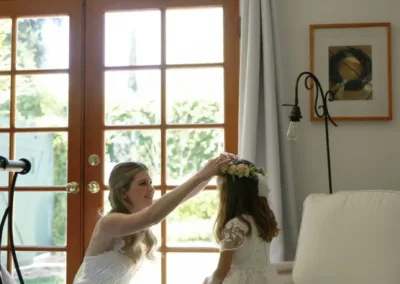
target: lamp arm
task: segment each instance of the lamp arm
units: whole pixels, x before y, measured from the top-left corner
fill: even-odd
[[[316,86],[316,93],[314,101],[314,110],[316,115],[321,118],[326,116],[329,121],[337,128],[337,125],[330,116],[328,106],[328,101],[334,101],[335,94],[330,90],[324,93],[322,86],[319,80],[312,72],[304,71],[298,75],[296,82],[295,93],[295,105],[298,106],[298,89],[299,83],[301,78],[306,75],[304,82],[304,85],[307,90],[312,90],[314,87],[314,83]],[[322,104],[318,103],[321,96]],[[322,112],[319,111],[322,109]]]
[[[316,93],[314,103],[314,110],[316,115],[321,118],[324,117],[326,144],[327,159],[328,175],[329,191],[331,195],[333,191],[332,186],[331,159],[330,154],[329,131],[329,121],[336,127],[338,126],[333,120],[329,113],[328,106],[328,101],[334,101],[335,97],[335,93],[331,90],[324,92],[320,82],[318,78],[312,73],[307,71],[304,71],[298,75],[296,80],[295,93],[295,101],[294,105],[286,104],[282,106],[292,106],[292,111],[290,115],[290,122],[298,122],[302,118],[300,108],[298,105],[298,90],[299,84],[301,79],[305,76],[304,85],[307,90],[312,90],[316,85]],[[320,104],[320,97],[322,102]],[[322,108],[322,112],[320,111]]]

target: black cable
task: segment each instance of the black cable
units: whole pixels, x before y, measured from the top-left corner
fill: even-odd
[[[17,272],[18,278],[21,284],[24,284],[24,282],[21,271],[19,266],[15,249],[13,233],[13,229],[12,222],[13,220],[12,215],[14,203],[14,199],[15,187],[18,175],[18,173],[14,173],[12,183],[10,189],[9,203],[3,215],[2,222],[1,220],[0,227],[0,245],[2,240],[2,235],[5,223],[5,221],[8,215],[8,232],[10,239],[11,252],[13,257],[13,260],[16,272]],[[4,284],[1,276],[0,279],[0,284]]]
[[[2,244],[2,235],[5,222],[6,219],[9,213],[9,209],[8,207],[6,208],[1,221],[0,226],[0,244]],[[1,272],[0,275],[0,283],[3,284],[3,278]],[[1,266],[1,256],[0,258],[0,268]]]
[[[15,187],[17,179],[18,173],[14,173],[12,184],[10,190],[9,208],[8,229],[9,236],[10,241],[11,251],[13,258],[15,269],[17,273],[18,277],[19,280],[21,284],[24,284],[24,281],[19,266],[15,249],[14,242],[13,232],[13,228],[12,223],[13,225],[12,211],[13,213],[14,199]]]
[[[2,242],[2,237],[3,229],[5,222],[5,221],[7,217],[9,212],[9,208],[7,207],[5,210],[4,215],[3,213],[3,217],[0,224],[0,245]],[[0,265],[1,263],[1,257],[0,259]]]

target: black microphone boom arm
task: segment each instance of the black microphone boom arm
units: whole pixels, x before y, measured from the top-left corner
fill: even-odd
[[[20,174],[24,174],[28,173],[31,169],[31,164],[27,159],[13,160],[9,160],[4,157],[0,156],[0,171],[17,172]]]

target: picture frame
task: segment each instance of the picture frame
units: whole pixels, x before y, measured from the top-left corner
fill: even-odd
[[[392,77],[391,54],[391,23],[359,23],[337,24],[316,24],[310,25],[310,71],[318,76],[324,89],[332,91],[334,100],[328,102],[330,115],[335,121],[387,121],[392,120]],[[313,87],[310,91],[310,117],[312,121],[318,121],[323,119],[316,116],[314,109],[316,91]]]

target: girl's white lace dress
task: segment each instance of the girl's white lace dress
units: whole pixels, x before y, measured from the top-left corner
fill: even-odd
[[[265,242],[259,237],[257,229],[252,217],[244,214],[244,218],[249,221],[252,227],[252,231],[251,235],[247,237],[248,228],[246,224],[237,217],[229,221],[225,226],[223,233],[223,238],[221,241],[221,251],[230,250],[235,250],[235,251],[231,268],[222,284],[282,284],[284,283],[280,276],[278,275],[275,267],[270,262],[270,244]]]
[[[127,257],[123,252],[124,241],[121,239],[117,239],[112,250],[100,254],[95,256],[85,256],[82,264],[75,277],[73,284],[129,284],[138,269],[139,264],[134,266],[130,258]]]

